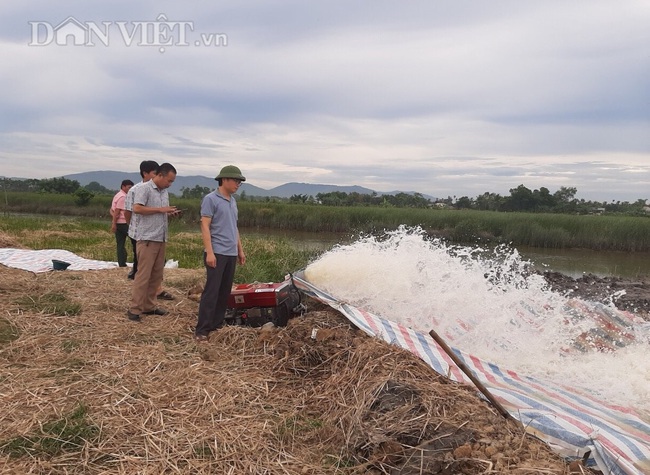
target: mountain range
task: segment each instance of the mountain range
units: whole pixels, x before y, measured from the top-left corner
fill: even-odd
[[[395,195],[401,191],[381,192],[359,186],[347,186],[290,182],[267,190],[245,182],[240,187],[239,194],[244,192],[249,196],[273,197],[288,198],[295,195],[315,196],[320,193],[341,192],[350,193],[355,192],[360,194]],[[142,180],[138,172],[102,171],[93,171],[73,174],[64,175],[64,178],[78,181],[82,187],[92,182],[96,182],[110,190],[118,190],[122,180],[129,179],[136,183]],[[183,188],[193,189],[196,185],[213,189],[217,186],[217,182],[212,178],[204,176],[178,176],[168,191],[180,196]],[[435,201],[434,197],[423,194],[422,197]],[[403,193],[415,194],[411,191],[403,191]]]

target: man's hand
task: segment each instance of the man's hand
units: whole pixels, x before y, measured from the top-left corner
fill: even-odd
[[[206,256],[206,265],[210,267],[215,268],[217,264],[217,259],[215,254],[213,253],[208,253]]]

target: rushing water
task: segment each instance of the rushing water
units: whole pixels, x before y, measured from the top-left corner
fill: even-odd
[[[529,264],[516,250],[504,247],[488,250],[475,247],[451,246],[437,240],[428,240],[419,229],[401,228],[382,237],[363,237],[352,243],[335,246],[307,268],[305,274],[311,282],[339,299],[426,334],[432,329],[445,336],[453,346],[508,369],[580,388],[607,402],[635,408],[646,415],[650,414],[650,360],[647,356],[650,338],[648,325],[638,319],[628,329],[634,341],[615,351],[576,351],[576,341],[599,330],[594,322],[579,312],[592,313],[590,305],[551,291],[542,277],[526,271]]]

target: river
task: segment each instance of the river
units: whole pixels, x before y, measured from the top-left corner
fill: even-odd
[[[601,277],[614,276],[629,278],[634,278],[650,275],[650,253],[645,252],[631,253],[611,251],[596,251],[581,249],[549,249],[520,246],[516,249],[523,260],[528,261],[537,269],[559,272],[575,278],[591,273]],[[341,233],[321,233],[274,230],[245,229],[241,230],[242,235],[257,237],[271,236],[288,240],[303,248],[318,251],[326,251],[339,244],[345,245],[354,242],[357,237]]]

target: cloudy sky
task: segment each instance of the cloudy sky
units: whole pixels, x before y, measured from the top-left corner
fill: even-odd
[[[173,162],[180,175],[214,175],[223,165],[237,164],[252,184],[266,189],[288,182],[359,185],[382,191],[416,191],[434,196],[476,196],[487,191],[504,194],[521,184],[531,189],[577,187],[579,198],[612,201],[650,198],[650,3],[646,0],[506,0],[501,1],[385,0],[257,0],[173,1],[3,0],[0,6],[0,157],[3,176],[41,178],[94,170],[136,171],[141,159]]]

